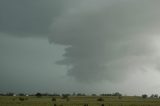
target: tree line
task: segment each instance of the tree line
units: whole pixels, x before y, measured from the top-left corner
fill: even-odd
[[[35,96],[39,97],[44,96],[53,96],[51,97],[56,96],[60,96],[65,98],[71,96],[118,96],[120,99],[123,95],[121,93],[117,92],[108,94],[109,93],[104,93],[99,95],[95,94],[88,95],[84,93],[75,93],[75,92],[71,94],[69,93],[60,94],[56,93],[50,94],[52,93],[42,93],[38,92],[34,94],[29,94],[21,93],[17,94],[10,92],[8,93],[0,93],[0,96]],[[160,98],[160,96],[157,94],[151,94],[150,96],[146,94],[142,94],[141,97],[145,99],[146,98]]]
[[[75,93],[75,92],[71,94],[69,93],[65,93],[61,94],[55,93],[51,94],[53,93],[42,93],[38,92],[34,94],[32,94],[20,93],[16,94],[11,92],[7,93],[0,93],[0,96],[122,96],[122,94],[118,92],[116,92],[111,94],[107,94],[103,93],[105,94],[99,94],[101,95],[94,94],[88,95],[84,93]]]

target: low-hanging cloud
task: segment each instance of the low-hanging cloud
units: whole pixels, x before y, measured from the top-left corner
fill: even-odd
[[[0,3],[0,33],[9,33],[10,36],[23,37],[41,37],[46,38],[50,33],[49,41],[58,44],[66,46],[65,52],[63,60],[57,62],[58,64],[65,65],[69,66],[68,75],[72,76],[79,81],[86,82],[91,82],[104,80],[117,81],[121,80],[128,76],[129,73],[134,73],[135,71],[154,70],[159,70],[160,44],[159,42],[160,38],[159,34],[160,22],[160,12],[159,14],[160,6],[160,1],[158,0],[89,0],[30,0],[1,0]]]
[[[51,36],[49,38],[50,42],[54,42],[54,43],[67,46],[65,50],[64,59],[57,62],[58,64],[71,66],[68,70],[68,75],[72,76],[78,80],[78,81],[87,82],[106,80],[115,81],[121,80],[125,77],[130,73],[134,73],[135,71],[148,70],[158,70],[157,65],[158,67],[159,62],[158,61],[160,49],[160,43],[158,43],[158,39],[160,40],[159,32],[158,31],[160,19],[160,15],[159,11],[160,7],[158,0],[140,0],[142,1],[134,0],[122,0],[118,1],[104,0],[85,0],[78,4],[73,8],[68,8],[65,12],[55,19],[51,28],[52,32]]]

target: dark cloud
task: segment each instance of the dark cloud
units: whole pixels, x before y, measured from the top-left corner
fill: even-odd
[[[160,8],[159,4],[159,0],[140,0],[142,1],[134,0],[0,0],[0,32],[4,33],[8,33],[12,36],[25,37],[46,37],[50,34],[49,41],[58,44],[66,46],[65,52],[63,60],[56,62],[59,64],[66,65],[70,66],[68,70],[68,75],[75,77],[79,81],[87,82],[87,81],[91,82],[103,80],[112,80],[117,81],[126,77],[128,73],[135,71],[150,69],[158,69],[158,63],[156,59],[159,58],[159,44],[158,42],[159,38],[160,14],[159,12]]]
[[[56,17],[60,14],[65,7],[65,0],[0,0],[0,32],[9,33],[13,35],[13,34],[21,37],[24,36],[47,36],[45,35],[49,33],[49,28],[55,17]]]
[[[68,74],[74,77],[80,81],[87,82],[87,81],[91,82],[103,80],[112,80],[117,81],[121,80],[126,77],[126,74],[132,73],[136,71],[145,70],[158,63],[153,59],[160,56],[156,54],[159,52],[157,48],[153,42],[155,42],[155,39],[159,39],[158,33],[159,21],[160,17],[159,10],[159,1],[155,0],[151,1],[150,0],[134,1],[129,1],[123,0],[119,1],[103,0],[86,0],[77,5],[75,8],[69,9],[55,20],[52,27],[53,33],[49,39],[52,42],[59,44],[69,46],[65,49],[66,53],[63,55],[65,59],[57,62],[58,64],[69,65],[70,69],[68,70]],[[156,67],[152,67],[153,69]]]

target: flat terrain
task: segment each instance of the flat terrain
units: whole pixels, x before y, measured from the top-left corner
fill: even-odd
[[[0,106],[85,106],[85,104],[88,104],[88,106],[103,106],[102,104],[104,104],[104,106],[156,106],[160,106],[160,99],[156,98],[148,98],[144,99],[140,97],[128,96],[123,97],[119,99],[118,97],[106,96],[108,97],[102,97],[105,100],[103,101],[97,101],[98,98],[101,98],[97,96],[92,96],[74,97],[69,97],[69,99],[63,99],[60,97],[55,97],[56,99],[56,101],[52,101],[52,97],[46,97],[48,96],[40,97],[33,97],[35,96],[27,97],[20,97],[4,96],[0,96]],[[22,100],[19,99],[21,98]]]

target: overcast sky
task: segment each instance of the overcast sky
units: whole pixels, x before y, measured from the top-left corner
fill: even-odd
[[[120,92],[129,95],[140,95],[145,93],[149,94],[156,93],[160,93],[159,89],[160,85],[160,30],[159,32],[160,24],[160,0],[79,0],[0,0],[0,92],[14,92],[18,93],[22,92],[27,93],[41,92],[58,93],[71,93],[75,92],[88,93],[107,93]]]

